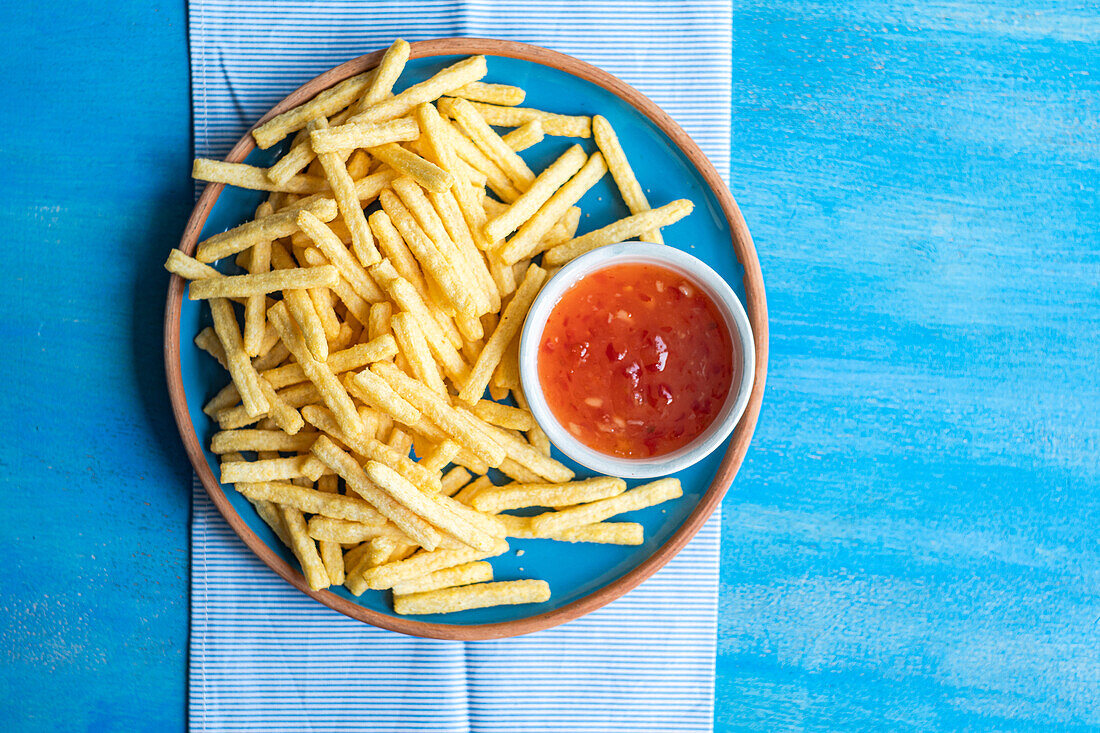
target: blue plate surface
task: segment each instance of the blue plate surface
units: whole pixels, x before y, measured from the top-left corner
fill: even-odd
[[[667,244],[684,249],[705,261],[729,282],[744,304],[743,271],[731,247],[731,232],[719,202],[700,173],[660,128],[626,101],[591,82],[553,68],[525,60],[490,56],[486,81],[519,85],[528,92],[524,105],[566,114],[602,114],[610,121],[652,206],[687,197],[697,205],[692,215],[663,230]],[[638,566],[673,535],[709,488],[728,443],[692,468],[678,473],[685,495],[679,500],[614,518],[644,524],[645,544],[629,547],[511,539],[509,553],[492,559],[496,581],[537,577],[549,582],[553,597],[546,603],[473,610],[453,614],[413,617],[421,621],[453,625],[471,625],[515,621],[555,610],[603,588]],[[211,323],[208,307],[184,297],[180,323],[180,362],[189,413],[201,444],[206,447],[218,426],[200,409],[227,381],[226,371],[191,342],[195,334]],[[201,234],[200,240],[249,220],[264,194],[227,187],[217,200]],[[629,214],[608,174],[578,203],[584,213],[577,233],[596,229]],[[283,546],[250,505],[231,485],[224,490],[231,505],[261,540],[293,567],[299,567],[291,551]],[[535,172],[542,169],[576,142],[590,152],[596,151],[594,140],[549,137],[521,154]],[[397,85],[397,90],[420,81],[463,57],[437,56],[410,61]],[[329,590],[357,604],[394,617],[389,592],[367,591],[357,598],[340,586]],[[285,143],[268,150],[254,150],[245,162],[266,167],[285,152]],[[555,452],[555,456],[585,477],[592,474]],[[215,476],[219,473],[216,457],[207,451],[205,456]],[[218,265],[228,273],[234,266],[228,262]]]

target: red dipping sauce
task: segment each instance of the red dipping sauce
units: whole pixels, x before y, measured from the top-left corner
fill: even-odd
[[[723,406],[733,381],[733,354],[730,334],[715,304],[693,281],[673,270],[650,264],[616,264],[593,272],[566,291],[549,316],[539,346],[538,371],[543,393],[554,416],[573,437],[593,450],[621,458],[645,458],[672,453],[705,432]]]

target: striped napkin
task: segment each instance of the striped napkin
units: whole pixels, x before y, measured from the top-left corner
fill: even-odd
[[[196,480],[193,488],[192,579],[189,703],[190,726],[195,730],[422,731],[696,731],[712,729],[716,640],[719,529],[717,514],[673,562],[636,590],[599,611],[563,626],[516,639],[466,643],[415,639],[369,627],[330,610],[290,587],[253,556],[219,515]],[[728,172],[732,8],[728,0],[578,3],[559,0],[536,3],[447,0],[345,2],[189,0],[189,26],[196,155],[220,157],[265,110],[303,82],[338,63],[387,45],[396,37],[413,40],[451,36],[488,36],[529,42],[577,56],[627,80],[659,104],[691,134],[722,173]]]

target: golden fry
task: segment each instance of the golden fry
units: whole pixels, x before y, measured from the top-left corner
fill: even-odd
[[[553,163],[541,172],[531,185],[505,212],[485,224],[485,235],[488,240],[495,241],[505,238],[531,218],[550,198],[554,193],[580,170],[588,159],[580,145],[574,145]]]
[[[586,503],[619,495],[626,490],[626,483],[622,479],[610,477],[598,477],[590,479],[560,484],[539,483],[535,484],[511,484],[480,492],[472,501],[473,508],[481,512],[496,513],[507,510],[530,507],[565,507]]]
[[[625,241],[653,229],[670,225],[690,214],[693,209],[692,201],[681,199],[656,209],[649,210],[627,217],[607,226],[584,235],[547,251],[544,256],[543,263],[549,265],[562,265],[580,255],[600,247]]]
[[[377,103],[348,119],[348,122],[360,123],[365,122],[382,122],[406,115],[422,103],[433,101],[443,95],[466,84],[481,79],[487,72],[486,60],[484,56],[473,56],[451,65],[423,82],[414,85],[394,96]]]
[[[358,494],[380,513],[391,521],[414,541],[426,549],[433,549],[439,544],[440,535],[427,521],[408,509],[401,501],[382,489],[371,480],[353,456],[342,450],[328,438],[323,436],[314,443],[312,450],[314,455],[344,479],[349,489]],[[382,465],[372,460],[368,465]],[[386,467],[394,476],[399,475]],[[420,493],[414,486],[413,491]],[[336,517],[346,519],[349,517]]]
[[[305,289],[319,287],[328,287],[335,284],[339,278],[339,274],[335,267],[329,266],[277,270],[253,275],[226,276],[193,281],[189,287],[189,299],[194,300],[216,298],[246,297],[291,289]]]
[[[394,595],[405,595],[444,588],[455,587],[493,580],[493,569],[489,562],[479,561],[456,566],[433,572],[423,576],[396,584],[393,588]]]
[[[427,189],[438,192],[448,190],[454,183],[454,179],[451,174],[425,159],[393,143],[370,148],[372,155],[400,173],[410,177]]]
[[[531,305],[546,279],[546,272],[536,265],[531,265],[523,281],[515,295],[505,308],[496,328],[491,335],[473,367],[459,394],[459,399],[469,405],[475,404],[483,395],[494,370],[502,357],[505,349],[519,331]]]
[[[566,211],[580,200],[587,191],[599,181],[607,171],[606,165],[600,152],[591,156],[578,173],[559,189],[519,230],[516,234],[501,247],[498,254],[505,263],[512,264],[530,255],[537,246],[539,241]]]
[[[317,437],[317,433],[299,433],[295,435],[288,435],[280,430],[231,430],[216,432],[211,439],[210,451],[216,454],[223,454],[240,451],[277,451],[296,452],[307,451]]]
[[[529,411],[487,400],[480,400],[471,407],[472,414],[489,423],[504,428],[522,431],[531,430],[536,424],[533,417]]]
[[[402,615],[437,614],[504,605],[514,605],[547,602],[551,595],[549,585],[543,580],[517,580],[511,581],[484,583],[403,595],[396,595],[394,599],[394,611]]]
[[[545,133],[540,120],[534,119],[513,130],[513,131],[502,136],[503,141],[514,151],[519,152],[529,148],[542,141],[545,137]]]
[[[380,525],[385,523],[386,518],[374,509],[371,505],[359,498],[337,494],[331,494],[285,482],[271,481],[273,482],[242,483],[235,486],[246,497],[262,499],[276,503],[291,506],[307,513],[316,514],[367,524]]]
[[[631,214],[639,214],[650,209],[647,199],[630,165],[616,133],[604,116],[597,115],[592,118],[592,129],[596,144],[603,154],[611,174]],[[659,228],[654,228],[641,233],[643,240],[655,243],[664,243]]]
[[[299,209],[307,210],[326,223],[337,217],[338,209],[334,200],[327,198],[319,198],[303,206],[291,208],[254,221],[248,222],[222,233],[214,235],[198,244],[196,250],[196,259],[201,262],[210,263],[245,250],[259,242],[270,241],[292,235],[297,229],[297,217]]]
[[[268,149],[291,133],[304,128],[310,120],[320,117],[328,117],[352,103],[366,92],[374,76],[374,70],[350,78],[319,94],[308,102],[273,118],[255,128],[251,133],[260,149]]]
[[[284,304],[279,302],[269,310],[268,315],[308,379],[316,386],[324,402],[334,414],[342,429],[349,436],[362,435],[363,427],[354,404],[341,383],[327,364],[316,359],[306,346],[300,331],[290,319]]]
[[[310,144],[316,154],[343,154],[358,148],[368,148],[417,139],[420,133],[416,121],[410,118],[402,118],[378,124],[368,123],[354,123],[313,130],[310,134]]]
[[[391,588],[399,582],[421,577],[435,571],[500,555],[508,551],[508,544],[500,539],[490,550],[480,551],[472,548],[448,550],[437,550],[432,552],[420,553],[408,559],[389,563],[366,570],[362,573],[368,587],[377,590],[383,590]]]
[[[591,118],[582,116],[572,116],[550,113],[530,108],[498,106],[476,102],[469,102],[490,126],[517,127],[536,119],[541,123],[546,135],[587,138],[591,136]],[[439,104],[441,113],[451,116],[451,99],[442,99]]]
[[[249,165],[201,158],[196,158],[193,164],[192,177],[199,180],[236,186],[247,189],[269,191],[279,191],[300,194],[312,194],[326,191],[330,188],[325,180],[316,176],[302,175],[294,175],[280,183],[273,182],[268,176],[268,170]]]
[[[480,102],[506,106],[521,105],[525,98],[525,91],[521,88],[514,86],[499,84],[490,84],[479,82],[473,82],[449,92],[449,96]]]
[[[560,511],[544,513],[532,519],[531,526],[536,533],[542,535],[554,534],[587,524],[592,524],[622,513],[639,510],[683,495],[679,480],[674,478],[666,478],[630,490],[620,495]]]
[[[291,540],[291,548],[301,564],[302,570],[308,584],[312,590],[317,591],[326,588],[330,585],[330,577],[319,555],[314,541],[308,536],[304,518],[301,511],[292,507],[282,506],[282,515],[287,532]]]

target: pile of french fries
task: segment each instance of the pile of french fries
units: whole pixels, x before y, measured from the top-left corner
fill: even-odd
[[[253,129],[254,140],[264,150],[294,134],[287,153],[269,169],[198,158],[192,172],[197,179],[271,192],[252,221],[201,241],[193,258],[173,249],[165,268],[190,281],[189,298],[209,301],[213,322],[194,341],[227,368],[232,381],[203,407],[220,427],[209,447],[221,459],[221,482],[234,485],[297,558],[312,590],[343,584],[356,596],[367,590],[392,590],[397,614],[435,614],[496,605],[547,602],[551,593],[545,580],[494,581],[489,559],[509,551],[508,538],[633,545],[643,541],[641,524],[604,520],[681,496],[677,479],[664,479],[629,490],[622,478],[575,479],[573,471],[551,456],[551,445],[527,408],[518,373],[518,334],[534,298],[555,268],[591,249],[636,237],[661,242],[660,229],[691,213],[686,199],[652,210],[607,120],[522,108],[523,89],[479,81],[488,73],[485,56],[469,57],[402,91],[392,92],[409,56],[409,45],[398,39],[376,68],[347,80]],[[609,169],[631,213],[629,217],[578,237],[579,200]],[[594,137],[598,150],[590,154],[578,143],[537,174],[517,154],[548,136]],[[244,275],[224,275],[209,264],[231,256]],[[549,510],[532,517],[505,513],[532,506]],[[487,473],[495,468],[512,483],[496,486]],[[493,127],[516,128],[501,137]]]

